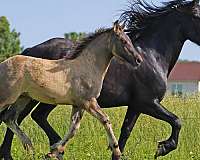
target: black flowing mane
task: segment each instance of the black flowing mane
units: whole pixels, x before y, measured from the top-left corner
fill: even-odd
[[[103,33],[108,32],[112,30],[112,28],[101,28],[97,29],[94,33],[91,33],[86,37],[82,39],[77,42],[76,43],[72,48],[72,50],[69,54],[71,55],[68,55],[64,58],[69,59],[73,59],[79,56],[83,49],[85,49],[91,41],[92,41]]]
[[[160,20],[164,16],[174,11],[177,11],[178,7],[179,9],[181,8],[192,4],[192,1],[179,0],[175,0],[167,2],[162,2],[163,6],[157,6],[152,3],[150,4],[143,0],[134,0],[129,2],[130,4],[128,7],[128,9],[124,11],[120,17],[120,21],[123,22],[121,21],[125,22],[127,29],[128,34],[132,37],[133,40],[138,38],[141,34],[145,32],[147,28],[151,26]]]

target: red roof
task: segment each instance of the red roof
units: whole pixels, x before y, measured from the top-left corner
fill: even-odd
[[[169,78],[168,79],[172,81],[189,81],[193,80],[200,81],[200,62],[178,62],[175,66],[170,74]]]

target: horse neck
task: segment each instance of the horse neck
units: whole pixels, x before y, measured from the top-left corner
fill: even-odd
[[[150,28],[145,36],[145,34],[144,34],[137,40],[136,41],[137,46],[139,46],[139,48],[143,50],[144,54],[144,58],[149,59],[154,59],[154,63],[156,61],[158,65],[162,68],[163,71],[167,77],[177,61],[184,43],[186,39],[182,33],[181,31],[181,27],[176,21],[172,21],[172,16],[171,19],[165,19],[163,23],[159,23],[159,26]],[[152,63],[151,65],[156,65]]]
[[[110,61],[113,56],[110,47],[109,49],[110,38],[110,34],[109,32],[107,33],[103,33],[97,37],[86,46],[81,52],[79,56],[74,60],[79,61],[84,61],[85,66],[86,65],[92,65],[93,68],[97,68],[95,70],[99,72],[100,74],[104,73],[107,69],[109,65]]]

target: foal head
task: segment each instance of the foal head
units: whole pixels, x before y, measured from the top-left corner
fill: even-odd
[[[112,52],[113,55],[117,57],[121,58],[125,60],[129,63],[135,66],[138,66],[143,61],[140,55],[134,47],[130,39],[126,34],[124,31],[124,26],[120,26],[117,20],[114,24],[112,32],[111,41],[110,39],[110,44]]]

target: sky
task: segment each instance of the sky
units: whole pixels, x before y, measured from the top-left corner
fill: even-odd
[[[15,28],[19,32],[21,33],[20,39],[22,44],[25,48],[33,46],[51,38],[58,37],[63,37],[64,33],[73,31],[78,32],[92,32],[96,29],[102,27],[111,27],[113,22],[118,18],[122,10],[126,8],[129,0],[18,0],[20,1],[12,0],[1,0],[0,9],[0,16],[6,16],[11,24],[11,29]],[[193,60],[200,61],[200,47],[188,41],[184,45],[179,59],[189,60]],[[152,2],[159,5],[160,4],[158,0],[147,0],[147,2]]]

